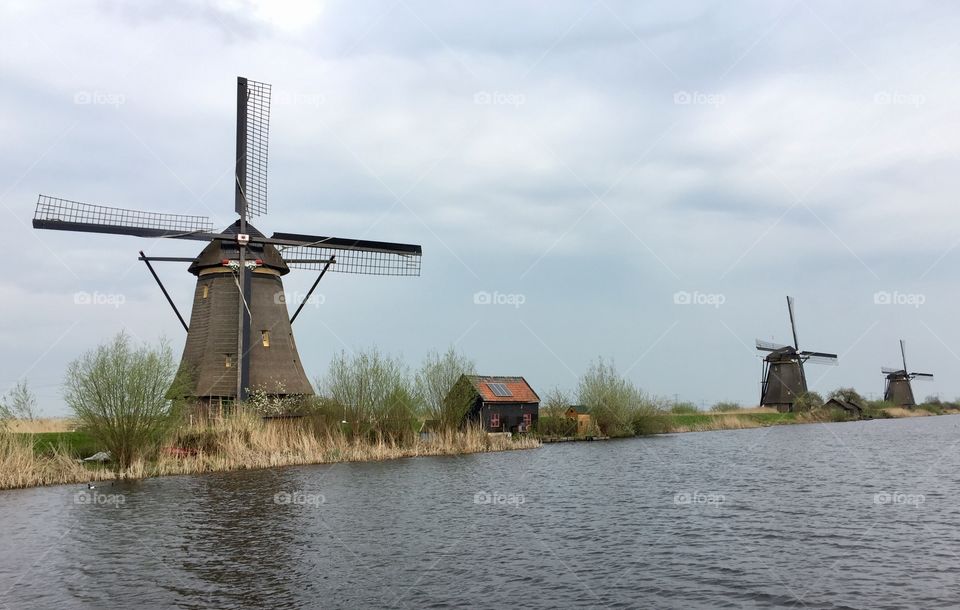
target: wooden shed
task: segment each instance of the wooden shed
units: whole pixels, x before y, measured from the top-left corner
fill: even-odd
[[[463,375],[453,387],[447,397],[448,401],[464,401],[466,408],[464,422],[479,422],[487,432],[529,432],[538,420],[540,398],[523,377],[513,376],[485,376]]]
[[[827,409],[836,409],[844,412],[851,416],[859,419],[863,416],[863,411],[862,407],[853,401],[849,401],[839,397],[833,397],[822,406]]]
[[[565,418],[576,421],[577,429],[577,434],[581,436],[588,434],[592,427],[592,421],[591,416],[587,407],[583,405],[571,405],[565,412]]]

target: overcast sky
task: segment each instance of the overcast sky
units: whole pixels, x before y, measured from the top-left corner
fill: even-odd
[[[801,348],[840,353],[840,367],[809,367],[812,390],[852,386],[864,393],[882,392],[881,366],[899,364],[898,338],[907,339],[909,367],[937,374],[935,381],[915,388],[917,395],[960,396],[960,330],[958,326],[960,103],[959,9],[943,2],[414,2],[158,2],[5,2],[0,9],[0,214],[8,261],[0,278],[3,388],[26,376],[48,414],[65,412],[59,389],[67,362],[121,330],[148,342],[167,335],[179,356],[185,334],[136,254],[195,256],[202,243],[33,230],[30,225],[38,193],[121,207],[210,216],[219,227],[234,221],[232,181],[237,75],[273,84],[268,215],[254,222],[261,229],[423,244],[423,273],[418,279],[328,274],[319,287],[322,303],[305,310],[294,329],[309,377],[322,376],[334,352],[374,346],[417,364],[428,351],[453,345],[476,360],[483,374],[524,375],[542,395],[553,386],[571,388],[590,361],[603,355],[648,392],[708,404],[724,399],[756,404],[762,367],[753,340],[790,341],[785,294],[796,296]],[[183,265],[167,263],[159,270],[181,309],[189,310],[195,280]],[[296,270],[284,280],[289,293],[306,291],[314,274]]]

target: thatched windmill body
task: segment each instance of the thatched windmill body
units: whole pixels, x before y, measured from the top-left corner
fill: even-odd
[[[882,367],[881,371],[885,376],[884,400],[901,407],[909,408],[914,407],[916,403],[912,387],[912,380],[933,380],[934,375],[930,373],[910,372],[907,366],[905,355],[905,341],[901,339],[900,345],[903,367],[899,369],[892,367]]]
[[[270,100],[270,85],[239,77],[237,83],[237,116],[234,207],[239,218],[222,232],[215,232],[208,217],[146,212],[82,203],[43,195],[39,197],[33,223],[34,228],[206,241],[210,242],[196,258],[141,256],[188,335],[179,370],[187,379],[186,394],[207,403],[247,399],[250,391],[259,389],[272,396],[308,395],[314,393],[302,366],[291,326],[327,271],[370,275],[419,276],[422,248],[418,245],[284,233],[267,237],[248,222],[250,217],[264,215],[267,210],[267,161]],[[152,266],[153,261],[189,263],[189,272],[197,276],[189,327]],[[292,316],[288,312],[282,279],[293,267],[318,271],[318,276]]]
[[[780,411],[791,411],[796,398],[808,391],[804,367],[807,362],[834,365],[838,363],[838,355],[824,352],[800,350],[798,342],[794,308],[794,299],[788,295],[787,302],[793,340],[793,345],[785,345],[757,339],[756,347],[759,351],[768,353],[763,360],[760,405],[776,407]]]

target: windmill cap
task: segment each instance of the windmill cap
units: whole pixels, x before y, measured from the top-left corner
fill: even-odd
[[[187,269],[196,276],[203,270],[214,267],[223,267],[223,260],[236,260],[239,256],[239,246],[237,242],[217,238],[209,243]],[[275,270],[281,275],[289,274],[289,268],[276,248],[269,244],[248,244],[246,247],[251,261],[258,260],[262,266]],[[238,220],[224,229],[222,233],[230,235],[240,235],[240,221]],[[254,238],[265,238],[263,234],[248,222],[246,233]]]

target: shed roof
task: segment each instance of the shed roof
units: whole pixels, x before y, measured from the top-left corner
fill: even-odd
[[[831,406],[839,408],[845,411],[858,414],[862,412],[862,407],[854,402],[845,400],[835,396],[824,403],[825,408]]]
[[[465,376],[480,395],[484,402],[493,403],[523,403],[536,404],[540,403],[540,398],[523,377],[511,376],[483,376],[467,375]],[[509,394],[505,395],[497,395],[491,385],[502,384]]]
[[[578,414],[589,414],[589,408],[584,405],[570,405],[566,411],[574,410]]]

